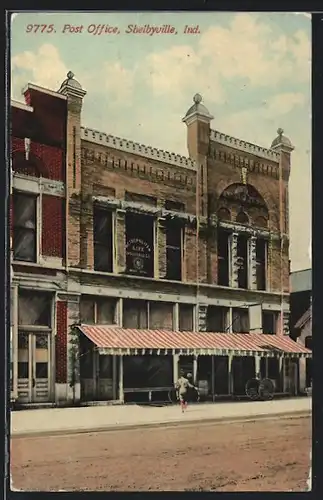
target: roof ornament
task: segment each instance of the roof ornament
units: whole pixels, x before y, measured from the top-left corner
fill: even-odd
[[[67,77],[69,80],[74,78],[75,75],[74,74],[72,71],[70,71],[67,73]]]
[[[283,135],[284,131],[282,128],[278,128],[277,133],[280,139]]]
[[[196,93],[193,98],[193,102],[196,104],[200,104],[202,101],[202,96],[198,93]]]

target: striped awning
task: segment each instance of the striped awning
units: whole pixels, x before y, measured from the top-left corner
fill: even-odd
[[[149,330],[127,329],[109,325],[87,325],[83,324],[78,326],[79,330],[95,344],[101,354],[127,355],[146,354],[155,354],[210,355],[225,355],[232,354],[236,356],[250,356],[259,355],[271,357],[311,357],[311,351],[289,337],[285,336],[258,334],[240,334],[201,332],[188,332],[164,330]]]

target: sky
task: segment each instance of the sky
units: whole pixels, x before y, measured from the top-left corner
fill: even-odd
[[[90,12],[54,13],[15,13],[11,21],[11,97],[22,101],[21,89],[31,82],[57,91],[70,69],[86,91],[82,116],[83,125],[100,131],[187,156],[186,125],[182,123],[182,118],[192,103],[193,95],[199,92],[203,98],[203,103],[214,117],[210,127],[232,136],[269,148],[280,126],[295,146],[292,156],[290,183],[290,258],[293,271],[312,267],[309,252],[311,237],[311,16],[305,13],[274,13],[164,12],[144,13]],[[173,26],[175,33],[155,35],[126,33],[129,25]],[[117,33],[91,34],[101,24],[117,29]],[[185,26],[194,27],[197,33],[185,33]]]

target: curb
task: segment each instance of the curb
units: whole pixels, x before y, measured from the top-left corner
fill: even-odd
[[[72,429],[68,429],[21,432],[15,432],[11,434],[11,439],[20,438],[32,438],[50,436],[54,437],[87,434],[94,434],[104,432],[114,432],[128,430],[150,429],[158,427],[166,428],[180,426],[191,426],[197,423],[200,425],[206,425],[212,423],[222,424],[239,423],[248,423],[255,422],[258,420],[274,420],[278,418],[283,419],[292,419],[307,418],[312,415],[310,410],[298,410],[298,411],[283,413],[263,414],[241,417],[217,417],[201,419],[178,420],[170,422],[165,422],[159,421],[148,423],[147,422],[132,424],[113,424],[96,428]]]

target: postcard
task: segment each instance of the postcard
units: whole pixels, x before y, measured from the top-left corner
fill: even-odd
[[[27,491],[301,491],[311,488],[312,305],[311,230],[311,15],[306,13],[196,12],[15,12],[11,14],[10,63],[11,84],[8,117],[10,124],[10,287],[10,386],[11,416],[10,473],[12,490]]]

